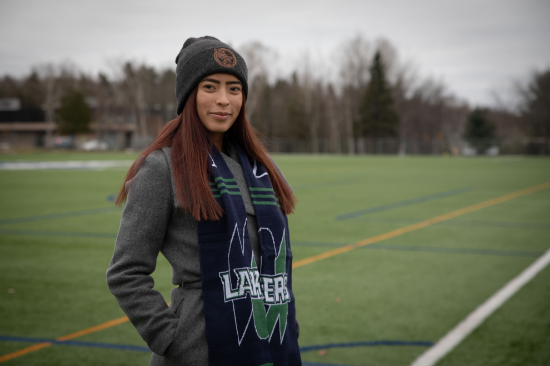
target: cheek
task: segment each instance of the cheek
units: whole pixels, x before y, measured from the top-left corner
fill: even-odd
[[[203,98],[199,98],[199,95],[197,95],[196,104],[196,108],[199,119],[204,126],[207,127],[207,123],[208,121],[207,117],[208,113],[208,105],[207,101]]]
[[[232,103],[234,107],[234,109],[238,112],[240,112],[242,105],[243,98],[241,94],[240,96],[235,96],[235,98]]]
[[[196,106],[198,114],[201,115],[207,114],[209,106],[211,103],[210,98],[211,100],[211,96],[208,94],[200,91],[197,93],[196,102]]]

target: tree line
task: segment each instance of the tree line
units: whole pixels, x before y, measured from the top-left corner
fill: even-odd
[[[274,150],[283,151],[325,152],[355,154],[375,151],[374,145],[383,142],[399,153],[411,152],[411,144],[440,145],[449,153],[458,153],[465,140],[481,153],[497,141],[520,141],[522,152],[547,153],[550,136],[550,70],[533,73],[530,80],[517,88],[518,108],[473,108],[455,96],[442,82],[418,75],[410,64],[400,60],[397,51],[389,41],[382,39],[372,41],[359,36],[342,43],[335,52],[331,68],[337,72],[331,77],[306,51],[289,76],[276,75],[272,68],[276,51],[259,42],[250,42],[237,48],[247,62],[249,69],[249,97],[246,103],[247,118]],[[56,123],[60,133],[75,134],[88,131],[88,122],[93,121],[99,125],[133,123],[142,147],[155,136],[164,124],[175,117],[174,67],[161,69],[131,60],[111,62],[108,71],[92,75],[81,72],[72,64],[36,66],[26,77],[17,78],[7,75],[0,78],[0,98],[12,97],[19,98],[24,108],[43,108],[47,122]]]

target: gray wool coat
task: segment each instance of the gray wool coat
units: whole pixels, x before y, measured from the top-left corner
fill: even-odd
[[[107,284],[119,305],[152,351],[150,366],[193,365],[208,366],[208,353],[202,297],[197,224],[192,216],[177,207],[171,165],[171,147],[153,152],[147,156],[132,182],[122,216],[113,256],[107,271]],[[257,264],[261,255],[255,213],[244,174],[236,150],[229,144],[225,144],[229,155],[223,154],[223,158],[234,176],[241,192],[246,209],[249,235]],[[163,254],[172,267],[172,283],[180,286],[171,290],[171,301],[168,307],[163,297],[154,287],[154,280],[150,275],[155,269],[159,251]]]

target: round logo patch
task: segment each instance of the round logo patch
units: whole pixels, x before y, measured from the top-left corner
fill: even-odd
[[[224,48],[220,48],[218,49],[214,49],[214,57],[217,63],[224,67],[233,67],[236,65],[237,61],[236,57],[232,51],[228,49]]]

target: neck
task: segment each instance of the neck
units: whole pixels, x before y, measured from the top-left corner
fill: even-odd
[[[219,151],[225,154],[226,154],[226,152],[223,145],[224,133],[220,132],[210,132],[210,137]]]

